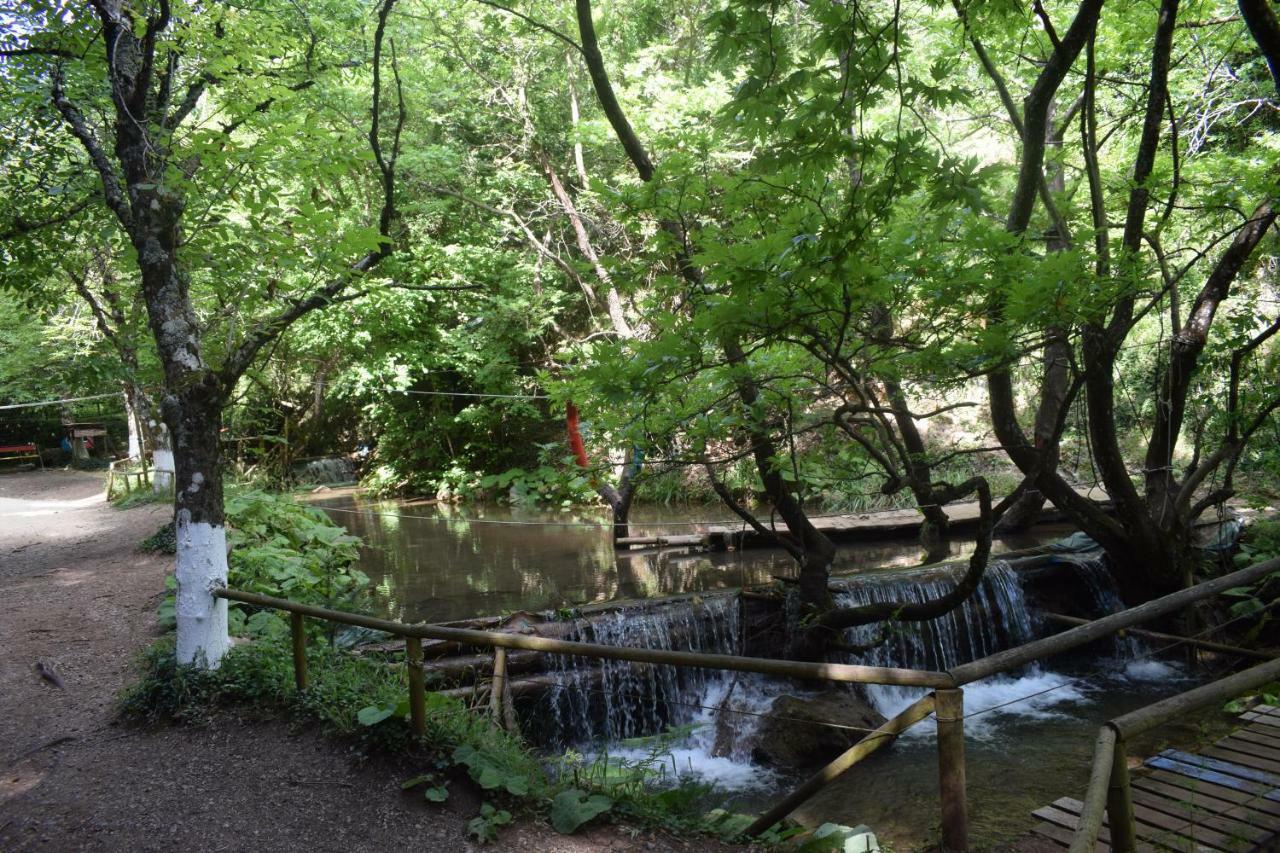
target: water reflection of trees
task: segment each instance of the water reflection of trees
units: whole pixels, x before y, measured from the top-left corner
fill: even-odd
[[[794,575],[794,564],[784,553],[768,549],[715,553],[657,550],[615,554],[602,516],[594,512],[562,513],[512,508],[375,502],[342,496],[318,504],[332,509],[335,520],[365,541],[360,567],[373,579],[376,600],[386,616],[411,621],[443,621],[522,610],[541,610],[628,598],[642,598],[767,583],[774,577]],[[919,552],[914,542],[856,544],[841,548],[835,570],[855,571],[871,567],[918,564]],[[953,553],[963,555],[965,543],[954,543]],[[668,519],[681,514],[670,507],[663,512]]]

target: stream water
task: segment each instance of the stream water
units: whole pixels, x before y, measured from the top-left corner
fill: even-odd
[[[393,619],[436,621],[720,589],[770,581],[770,576],[795,574],[789,557],[766,549],[714,554],[669,551],[614,555],[603,514],[362,501],[345,495],[318,501],[336,520],[366,541],[361,565],[374,581],[378,604]],[[1102,721],[1188,688],[1195,679],[1179,664],[1157,659],[1133,639],[966,686],[967,771],[974,845],[988,847],[1026,832],[1032,810],[1062,796],[1080,797],[1087,779],[1096,729]],[[628,740],[674,730],[658,751],[663,768],[716,785],[724,807],[756,812],[798,781],[759,764],[755,738],[764,713],[782,693],[797,694],[798,686],[769,678],[608,662],[598,667],[567,657],[552,662],[559,686],[538,701],[536,737],[550,750],[606,751],[615,758],[637,761],[652,758],[654,746]],[[935,840],[938,814],[935,747],[929,720],[822,791],[795,815],[806,822],[866,823],[896,849],[914,849]],[[847,656],[849,662],[940,670],[1027,641],[1043,630],[1015,572],[997,561],[971,600],[943,618],[897,633],[868,652]],[[706,595],[676,607],[624,609],[584,627],[583,638],[610,644],[736,653],[742,644],[740,611],[733,597]],[[842,581],[841,604],[931,599],[952,588],[954,577],[940,570],[914,570],[921,552],[910,541],[841,547],[836,570],[853,574]],[[638,508],[632,535],[690,532],[725,515],[700,507],[687,520],[678,509]],[[1099,614],[1119,605],[1109,578],[1096,560],[1074,557],[1082,594]],[[872,686],[865,697],[881,714],[891,717],[923,692]],[[1039,529],[1034,537],[999,543],[998,552],[1060,537],[1062,529]],[[873,628],[849,631],[850,645],[866,644]],[[1192,737],[1187,731],[1158,733],[1165,738]],[[961,556],[969,547],[956,542],[952,555]]]
[[[382,616],[410,621],[446,621],[520,610],[541,610],[611,601],[715,590],[769,582],[773,575],[794,576],[795,562],[781,550],[765,549],[716,553],[688,553],[678,550],[653,550],[614,554],[605,511],[581,510],[562,512],[502,506],[458,506],[423,502],[371,501],[347,494],[311,501],[365,542],[360,567],[373,579]],[[638,505],[632,512],[632,534],[638,536],[701,532],[713,524],[736,521],[727,511],[717,507],[682,508]],[[918,566],[921,552],[913,540],[871,543],[841,548],[833,569],[839,573]],[[996,552],[1034,545],[1061,534],[1067,528],[1053,528],[996,543]],[[952,557],[970,552],[971,543],[953,542]]]

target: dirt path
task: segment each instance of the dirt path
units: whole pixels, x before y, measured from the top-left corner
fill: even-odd
[[[113,722],[113,699],[130,678],[132,661],[156,634],[154,617],[169,559],[136,553],[136,544],[167,520],[168,507],[150,506],[121,511],[104,505],[101,475],[53,471],[0,474],[0,850],[259,851],[445,851],[478,849],[464,836],[468,814],[439,809],[399,790],[402,775],[386,765],[361,764],[338,743],[276,723],[250,723],[223,717],[206,726],[145,731]],[[717,845],[608,828],[569,838],[530,820],[503,833],[496,849],[575,853],[589,851],[723,849]],[[36,663],[52,667],[66,686],[60,690],[38,676]]]

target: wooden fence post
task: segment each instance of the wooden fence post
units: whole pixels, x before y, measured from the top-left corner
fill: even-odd
[[[494,650],[494,659],[490,703],[491,712],[496,722],[509,732],[518,732],[518,724],[510,691],[507,667],[507,649],[497,646]]]
[[[968,826],[965,771],[964,738],[964,706],[962,689],[938,689],[935,693],[942,829],[941,849],[950,853],[968,850]]]
[[[290,622],[294,671],[296,688],[300,691],[306,690],[309,685],[306,651],[306,637],[302,613],[290,613]]]
[[[1136,850],[1135,821],[1127,762],[1127,755],[1125,741],[1122,737],[1117,737],[1113,755],[1107,795],[1107,811],[1111,842],[1111,849],[1117,853],[1132,853]]]
[[[411,728],[415,735],[420,736],[425,733],[425,690],[423,664],[423,655],[421,639],[417,637],[406,637],[406,663],[408,671]]]

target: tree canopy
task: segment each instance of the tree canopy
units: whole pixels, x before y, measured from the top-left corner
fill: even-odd
[[[918,506],[930,554],[945,541],[948,504],[969,496],[984,503],[984,529],[1025,524],[1046,500],[1066,512],[1122,565],[1129,597],[1169,590],[1189,580],[1194,522],[1237,492],[1240,476],[1264,491],[1280,469],[1275,443],[1277,393],[1274,205],[1280,159],[1280,23],[1262,0],[856,2],[747,0],[494,3],[490,0],[257,0],[244,4],[96,0],[86,5],[40,2],[9,13],[0,46],[0,88],[10,109],[0,155],[0,289],[22,315],[7,321],[0,396],[12,399],[123,385],[174,434],[221,466],[217,431],[285,436],[288,458],[376,443],[365,477],[376,488],[492,494],[517,481],[520,495],[578,501],[595,489],[623,520],[634,490],[671,494],[698,483],[796,556],[805,598],[823,608],[832,547],[808,520],[821,507]],[[584,447],[564,442],[564,409],[582,412]],[[67,355],[79,346],[104,352],[91,371]],[[1113,499],[1110,514],[1080,494],[1096,483]],[[82,332],[53,341],[74,315]]]

